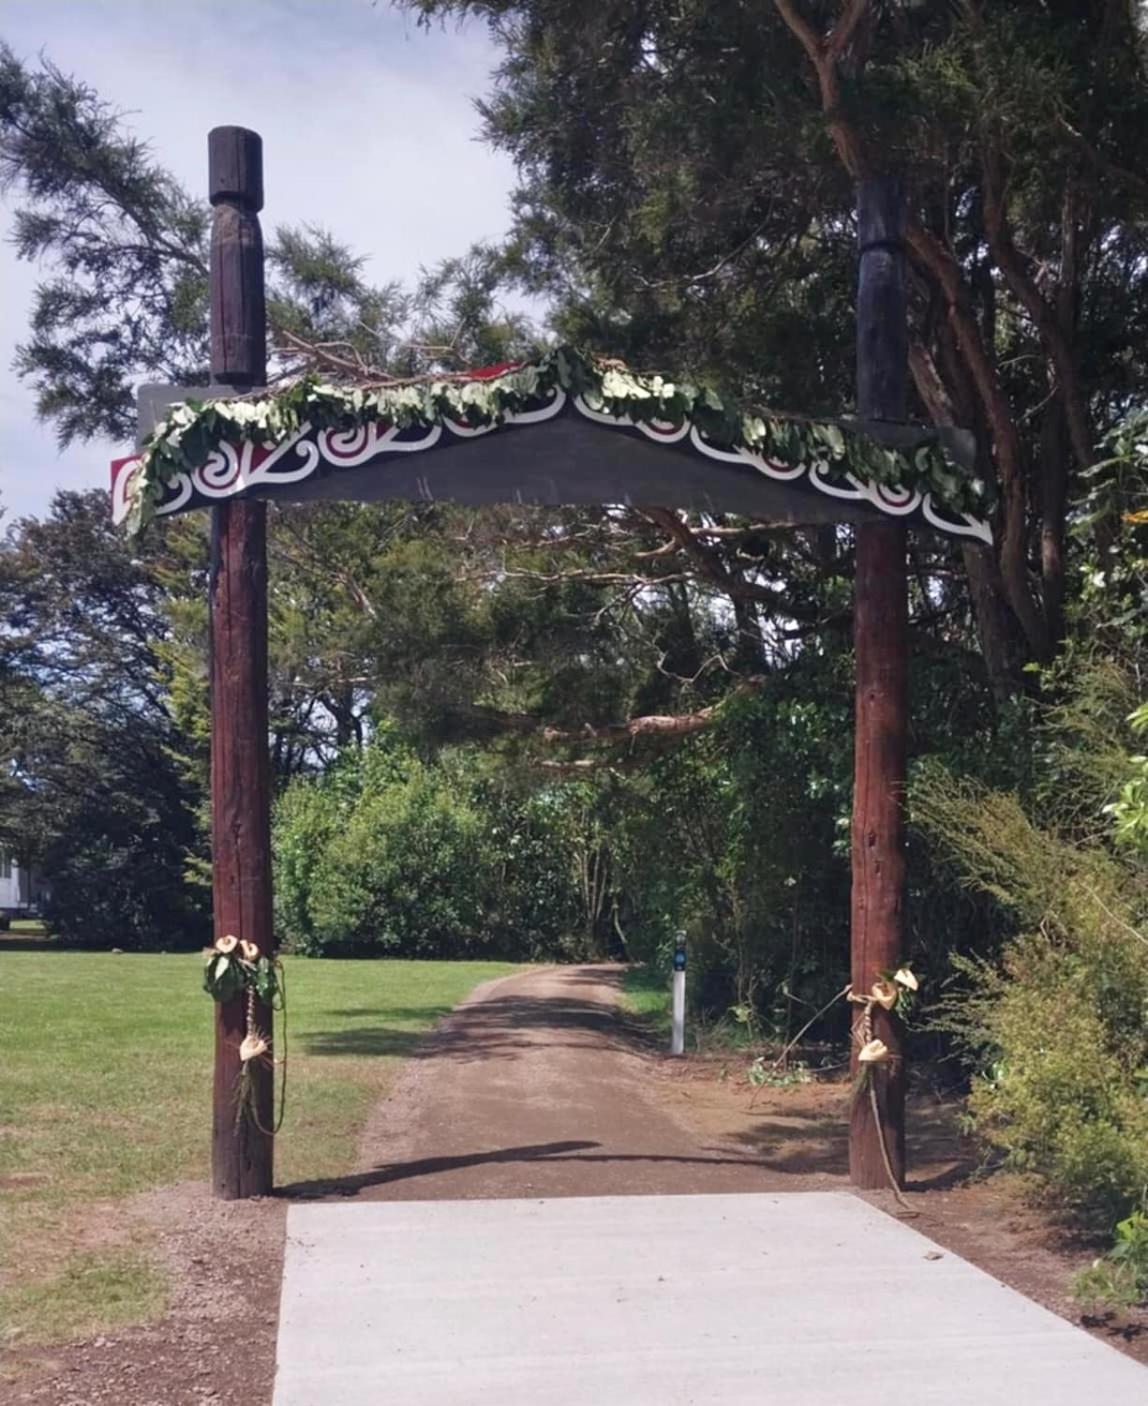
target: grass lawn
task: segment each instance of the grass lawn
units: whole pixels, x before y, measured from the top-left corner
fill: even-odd
[[[651,965],[646,964],[629,967],[623,975],[623,997],[625,1006],[645,1024],[657,1033],[668,1035],[671,1027],[671,977],[666,971]]]
[[[144,1245],[124,1242],[115,1232],[116,1199],[147,1188],[208,1176],[213,1003],[200,990],[201,958],[197,955],[0,951],[0,1344],[64,1338],[161,1312],[166,1288]],[[276,1150],[276,1181],[281,1184],[350,1172],[363,1119],[419,1036],[477,984],[517,969],[508,964],[399,961],[314,961],[286,959],[289,1006],[288,1113]]]
[[[655,1037],[669,1043],[672,1025],[672,975],[664,968],[650,963],[627,968],[623,981],[623,1003]],[[727,1054],[748,1061],[756,1051],[756,1041],[752,1031],[732,1018],[732,1014],[701,1015],[689,1005],[689,979],[687,974],[686,1049],[691,1053]]]
[[[14,934],[28,936],[47,937],[47,929],[43,922],[37,919],[11,919],[8,931]]]

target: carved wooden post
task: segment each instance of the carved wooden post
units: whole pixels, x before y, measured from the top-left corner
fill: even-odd
[[[216,936],[231,935],[253,942],[266,954],[273,948],[268,743],[266,507],[258,500],[225,502],[213,509],[211,569],[212,831],[214,926]],[[254,131],[223,126],[209,133],[209,193],[213,211],[211,258],[211,348],[213,381],[240,389],[264,384],[266,376],[266,350],[263,249],[258,213],[263,204],[261,139]],[[216,1197],[231,1199],[268,1194],[273,1185],[273,1139],[238,1107],[241,1067],[237,1048],[246,1031],[243,999],[217,1005],[213,1102],[213,1187]],[[272,1127],[273,1080],[270,1065],[256,1060],[251,1071],[256,1116],[264,1129]],[[260,1002],[256,1006],[260,1029],[270,1038],[272,1012]]]
[[[881,971],[895,968],[903,954],[902,925],[905,874],[903,804],[906,764],[907,702],[906,695],[907,635],[906,532],[902,523],[890,521],[866,523],[857,528],[854,632],[856,669],[855,768],[852,828],[852,910],[851,977],[854,991],[866,994]],[[857,409],[865,419],[903,421],[907,410],[908,347],[906,310],[903,195],[897,180],[884,176],[859,183],[859,276],[857,310]],[[873,1010],[874,1035],[888,1045],[893,1061],[869,1067],[876,1089],[881,1124],[874,1119],[868,1094],[854,1100],[850,1133],[850,1173],[853,1184],[864,1189],[889,1185],[880,1143],[883,1128],[886,1149],[898,1184],[903,1184],[905,1163],[904,1136],[905,1073],[900,1022],[877,1005]],[[855,1030],[861,1010],[855,1007]],[[855,1039],[853,1069],[857,1070]]]

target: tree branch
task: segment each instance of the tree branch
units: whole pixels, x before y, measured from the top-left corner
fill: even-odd
[[[722,709],[733,698],[756,694],[763,687],[764,679],[756,676],[741,681],[719,702],[691,713],[674,715],[643,715],[618,723],[599,725],[590,723],[571,729],[546,724],[529,714],[515,713],[474,705],[466,710],[469,716],[509,731],[535,737],[546,745],[582,744],[596,746],[610,746],[646,738],[674,740],[704,731],[716,722]],[[557,765],[572,766],[577,764],[570,762]]]
[[[1148,179],[1105,156],[1080,132],[1062,116],[1058,120],[1061,128],[1076,148],[1092,166],[1103,175],[1126,186],[1143,198],[1148,199]]]
[[[788,27],[802,45],[819,74],[823,60],[823,51],[821,41],[807,21],[801,16],[792,0],[775,0],[776,7]]]
[[[1087,469],[1093,461],[1093,438],[1079,383],[1079,375],[1071,345],[1053,307],[1042,294],[1031,271],[1030,260],[1016,247],[1007,215],[1002,157],[995,143],[989,143],[983,157],[985,227],[991,252],[1016,297],[1032,319],[1056,369],[1074,454],[1081,469]]]
[[[1048,626],[1029,582],[1026,546],[1027,497],[1024,456],[1015,420],[975,317],[964,271],[950,250],[917,220],[910,219],[906,232],[906,246],[913,259],[931,275],[944,296],[952,329],[991,428],[1004,503],[1004,529],[1001,542],[1001,575],[1008,600],[1037,656],[1048,657]],[[867,9],[867,4],[850,0],[826,42],[822,43],[791,0],[774,0],[780,16],[804,48],[817,75],[824,114],[842,164],[855,181],[866,174],[870,166],[860,135],[841,113],[837,61]]]
[[[639,510],[646,519],[665,530],[674,544],[698,566],[700,573],[735,603],[741,602],[767,605],[772,613],[808,623],[827,623],[827,619],[818,611],[798,602],[782,597],[770,587],[748,580],[742,575],[727,568],[716,551],[700,540],[700,534],[692,528],[672,509],[648,506]]]
[[[798,10],[793,0],[775,0],[776,7],[784,22],[801,44],[814,68],[817,77],[823,111],[829,132],[846,171],[855,179],[860,179],[869,169],[863,146],[855,129],[842,117],[838,63],[869,8],[869,0],[848,0],[837,22],[824,44]]]
[[[1015,420],[976,321],[964,272],[950,250],[918,221],[910,220],[906,232],[906,244],[911,254],[932,275],[945,298],[952,331],[990,426],[1003,499],[1003,529],[1000,546],[1001,575],[1008,601],[1038,658],[1048,656],[1047,626],[1029,583],[1026,534],[1027,490],[1023,450]]]
[[[836,63],[849,45],[858,27],[868,12],[870,0],[847,0],[842,13],[827,40],[825,46],[826,57]]]

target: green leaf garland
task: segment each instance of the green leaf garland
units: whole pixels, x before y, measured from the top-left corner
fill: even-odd
[[[224,442],[281,442],[309,426],[315,430],[349,430],[368,423],[425,428],[446,419],[476,427],[503,423],[509,415],[528,408],[557,387],[581,398],[596,412],[647,424],[655,421],[678,426],[690,419],[709,443],[723,449],[745,449],[786,465],[851,473],[860,480],[927,492],[950,510],[984,516],[989,506],[986,486],[953,463],[938,440],[928,440],[907,451],[890,448],[843,422],[801,420],[748,412],[723,400],[712,387],[642,372],[562,346],[533,363],[515,366],[491,377],[430,377],[404,384],[338,384],[309,375],[280,389],[223,400],[189,400],[174,407],[148,438],[134,479],[128,527],[136,532],[154,516],[166,484],[179,473],[193,471]]]
[[[204,951],[203,990],[216,1001],[223,1003],[236,999],[251,989],[261,1000],[274,1009],[283,1009],[283,990],[278,959],[260,954],[253,958],[243,955],[242,945],[225,936]]]

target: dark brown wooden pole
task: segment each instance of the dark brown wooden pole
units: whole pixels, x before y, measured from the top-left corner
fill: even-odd
[[[903,803],[906,763],[907,707],[906,689],[907,651],[906,533],[903,524],[892,520],[862,524],[857,531],[854,630],[856,671],[855,766],[851,848],[852,854],[851,977],[854,993],[867,993],[881,972],[894,970],[903,956],[902,927],[905,872]],[[907,412],[908,356],[905,277],[903,194],[896,179],[878,176],[858,186],[859,270],[857,313],[857,410],[865,419],[903,421]],[[897,1185],[903,1185],[905,1165],[905,1070],[900,1020],[874,1005],[872,1033],[890,1048],[892,1062],[868,1066],[876,1088],[880,1119],[875,1119],[868,1091],[854,1099],[850,1132],[850,1173],[853,1184],[864,1189],[889,1186],[881,1142],[882,1134]],[[856,1036],[862,1009],[854,1007]],[[853,1067],[856,1074],[858,1041],[855,1037]]]
[[[255,943],[264,954],[273,948],[268,737],[266,509],[261,501],[226,502],[213,509],[211,568],[212,829],[214,930],[217,937],[229,935]],[[263,245],[258,215],[262,205],[262,147],[259,135],[241,128],[222,126],[209,134],[209,193],[213,211],[211,258],[211,344],[213,381],[236,388],[263,385],[266,375]],[[265,1130],[272,1126],[273,1081],[270,1064],[255,1060],[250,1073],[257,1121],[240,1108],[241,1066],[238,1049],[246,1030],[243,1000],[217,1005],[213,1099],[212,1177],[215,1196],[227,1200],[269,1194],[273,1184],[273,1139]],[[272,1011],[257,1002],[256,1016],[261,1032],[271,1038]]]

